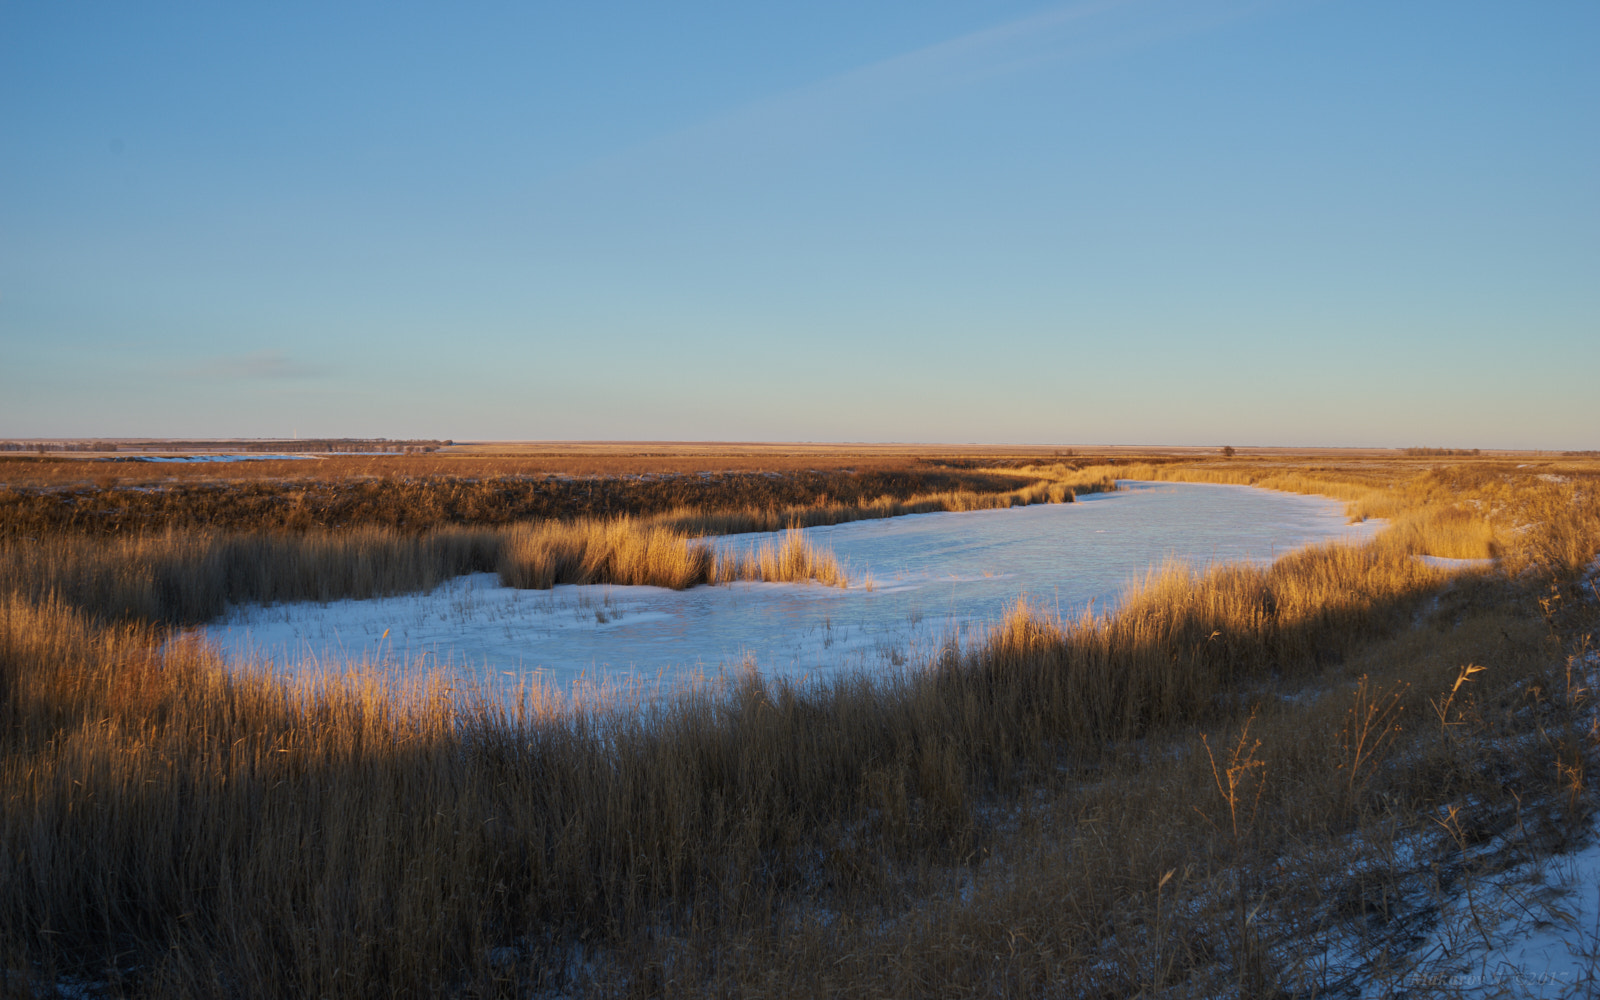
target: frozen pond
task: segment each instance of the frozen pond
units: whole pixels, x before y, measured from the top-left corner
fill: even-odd
[[[991,623],[1021,596],[1067,615],[1112,604],[1126,585],[1165,560],[1266,562],[1292,548],[1329,540],[1364,541],[1380,524],[1346,524],[1339,501],[1230,486],[1125,482],[1118,493],[1085,496],[1076,503],[962,513],[937,513],[806,529],[807,537],[835,552],[853,578],[850,590],[812,585],[740,584],[675,591],[649,587],[561,586],[547,592],[504,588],[492,573],[462,577],[429,593],[383,599],[241,607],[204,631],[235,658],[265,657],[280,669],[361,659],[411,670],[419,662],[461,670],[509,689],[533,677],[563,686],[579,679],[600,684],[637,678],[668,683],[738,665],[749,656],[763,673],[813,674],[837,669],[878,668],[936,650],[948,638]],[[741,550],[768,536],[742,534],[716,541]]]

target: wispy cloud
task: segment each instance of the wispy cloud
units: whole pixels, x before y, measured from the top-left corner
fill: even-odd
[[[1045,64],[1138,48],[1163,40],[1186,35],[1281,5],[1281,0],[1089,0],[1044,9],[1032,15],[947,39],[747,104],[617,154],[594,165],[618,167],[656,159],[772,143],[785,147],[807,144],[822,135],[890,113],[904,104]]]
[[[241,355],[216,357],[181,370],[180,374],[189,378],[215,380],[279,380],[303,378],[324,374],[328,369],[295,360],[281,351],[259,351]]]
[[[872,110],[932,92],[960,86],[1061,54],[1061,50],[1102,15],[1137,4],[1137,0],[1101,0],[1055,8],[908,52],[844,73],[747,109],[746,114],[796,113],[832,113],[843,109]]]

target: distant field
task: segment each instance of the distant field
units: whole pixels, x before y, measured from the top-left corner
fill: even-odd
[[[441,476],[473,479],[519,476],[560,476],[679,475],[712,472],[877,471],[935,467],[954,461],[969,465],[992,460],[987,456],[956,453],[916,455],[890,452],[701,450],[672,453],[633,449],[598,452],[576,448],[558,451],[459,450],[409,455],[321,455],[310,460],[256,461],[241,463],[144,463],[129,455],[0,455],[0,483],[15,486],[107,485],[153,485],[182,482],[216,482]],[[996,457],[1000,461],[1035,460],[1045,456],[1010,454]]]
[[[352,454],[306,451],[307,459],[238,462],[152,463],[137,461],[143,455],[295,453],[302,441],[249,442],[249,452],[240,443],[217,440],[184,442],[190,449],[174,449],[166,441],[158,451],[131,441],[118,442],[118,452],[0,452],[0,485],[19,487],[135,485],[266,480],[333,480],[358,478],[564,476],[680,475],[707,472],[886,471],[999,467],[1066,462],[1080,467],[1123,462],[1222,461],[1221,448],[1138,446],[1063,446],[636,442],[453,442],[428,452]],[[1415,461],[1405,452],[1425,449],[1304,449],[1239,447],[1231,460],[1240,463],[1342,464]],[[1555,453],[1486,452],[1475,456],[1455,455],[1432,457],[1433,464],[1492,459],[1549,462],[1581,460]]]

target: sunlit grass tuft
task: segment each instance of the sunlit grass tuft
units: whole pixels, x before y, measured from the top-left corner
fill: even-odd
[[[551,522],[510,529],[501,548],[497,570],[504,585],[528,589],[547,589],[558,584],[593,584],[648,585],[677,589],[742,580],[774,582],[815,582],[842,587],[849,582],[833,556],[808,542],[797,529],[789,529],[781,544],[767,543],[745,555],[721,552],[708,542],[696,541],[678,531],[623,517],[607,521]]]

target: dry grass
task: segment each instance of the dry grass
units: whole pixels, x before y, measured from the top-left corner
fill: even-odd
[[[547,523],[511,529],[502,545],[497,567],[502,584],[527,589],[548,589],[554,585],[604,583],[659,586],[674,589],[744,580],[772,582],[815,582],[842,587],[849,583],[832,554],[814,547],[795,529],[790,529],[781,544],[766,543],[746,555],[719,552],[713,545],[693,541],[679,531],[622,518],[603,522]]]
[[[1071,503],[1079,493],[1106,492],[1115,489],[1115,477],[1107,474],[1083,475],[1062,466],[1044,469],[1028,467],[1019,472],[1035,480],[1018,488],[1000,491],[950,490],[918,494],[901,499],[885,494],[874,500],[845,504],[823,502],[805,506],[753,507],[720,511],[678,510],[654,518],[658,524],[697,535],[714,535],[783,530],[924,513],[999,509],[1043,503]],[[994,475],[1016,475],[1010,470],[981,470]]]
[[[808,692],[751,678],[722,698],[712,692],[616,715],[514,721],[505,714],[458,718],[439,697],[396,706],[369,681],[299,692],[232,677],[208,651],[184,645],[157,656],[141,629],[97,631],[64,608],[15,603],[6,608],[3,659],[14,717],[7,720],[8,814],[29,820],[4,832],[6,855],[26,877],[6,914],[4,940],[28,944],[30,958],[45,961],[101,944],[142,955],[141,985],[228,982],[241,992],[368,992],[435,981],[448,969],[488,972],[484,956],[494,943],[579,934],[620,943],[672,901],[741,915],[811,881],[816,850],[838,855],[823,875],[853,894],[878,891],[881,859],[954,858],[977,845],[973,808],[990,787],[1015,788],[1028,768],[1047,774],[1068,748],[1098,760],[1102,745],[1209,715],[1220,685],[1281,655],[1314,666],[1325,640],[1347,642],[1395,613],[1386,600],[1333,620],[1307,612],[1318,590],[1302,591],[1295,571],[1225,571],[1204,580],[1166,573],[1131,614],[1062,628],[1019,612],[976,652],[879,687],[856,680]],[[1310,559],[1336,582],[1373,569],[1330,550]],[[1270,585],[1283,589],[1284,613],[1265,631],[1260,607]],[[1193,642],[1219,625],[1238,627],[1229,646]],[[1403,591],[1423,582],[1402,564],[1392,582]]]
[[[1367,546],[1309,548],[1265,568],[1162,569],[1128,595],[1116,613],[1061,623],[1022,607],[982,642],[893,676],[801,687],[748,675],[667,700],[551,710],[548,694],[531,690],[520,705],[462,707],[462,693],[421,687],[396,698],[381,678],[353,676],[298,688],[230,669],[203,646],[169,644],[147,624],[103,625],[125,593],[88,585],[15,595],[0,604],[0,940],[11,993],[70,973],[148,996],[524,995],[543,986],[626,996],[1317,994],[1338,986],[1316,963],[1319,941],[1356,933],[1400,967],[1414,881],[1457,842],[1523,828],[1522,842],[1553,849],[1587,822],[1588,695],[1562,675],[1569,649],[1598,619],[1570,572],[1600,550],[1600,503],[1590,479],[1556,483],[1496,470],[1440,482],[1421,476],[1346,499],[1385,504],[1399,526]],[[1444,510],[1483,511],[1509,575],[1448,579],[1411,558],[1419,546],[1484,545],[1475,521]],[[91,578],[108,549],[53,555],[58,579]],[[1426,836],[1441,808],[1471,801],[1446,843]],[[463,532],[464,560],[485,555]],[[47,561],[40,548],[5,556]]]
[[[1385,544],[1399,545],[1410,553],[1456,558],[1504,557],[1512,573],[1539,566],[1552,567],[1568,575],[1578,572],[1593,555],[1595,497],[1600,487],[1600,465],[1591,460],[1564,459],[1558,462],[1357,463],[1308,468],[1261,462],[1194,466],[1130,464],[1084,468],[1079,475],[1116,473],[1119,478],[1238,484],[1297,493],[1326,495],[1346,501],[1351,519],[1389,518],[1395,526]]]
[[[456,448],[445,452],[411,455],[384,454],[317,456],[299,459],[217,463],[149,463],[118,455],[92,457],[15,455],[0,453],[0,485],[33,488],[172,485],[217,483],[308,482],[428,479],[476,480],[555,477],[596,478],[760,474],[796,475],[806,473],[902,474],[965,468],[985,468],[1053,461],[1056,449],[925,447],[686,446],[656,445],[586,447],[569,443],[554,447]],[[1075,456],[1070,460],[1077,464],[1093,462],[1095,458]]]
[[[1014,496],[1029,480],[1012,470],[911,468],[869,470],[590,477],[421,475],[370,477],[346,476],[293,480],[258,478],[228,483],[184,483],[129,487],[108,480],[85,489],[0,487],[0,536],[39,537],[60,532],[111,535],[146,533],[171,528],[248,531],[325,529],[376,526],[415,531],[447,526],[490,526],[542,519],[663,515],[675,511],[760,519],[781,529],[798,518],[882,516],[882,504],[911,501],[930,509],[947,509],[938,498],[967,507],[982,503],[1001,506],[1028,500]]]
[[[56,602],[86,610],[103,620],[193,625],[217,617],[231,604],[358,599],[428,590],[457,575],[496,571],[507,585],[541,590],[557,583],[645,584],[675,588],[743,580],[816,582],[843,587],[848,581],[831,554],[813,547],[796,533],[745,555],[717,556],[711,546],[671,530],[625,518],[490,529],[448,528],[417,534],[372,527],[343,532],[264,533],[174,532],[125,539],[54,535],[32,543],[0,539],[0,594],[38,603]]]
[[[0,593],[41,604],[56,601],[106,620],[184,625],[208,621],[235,603],[360,598],[426,590],[462,573],[493,571],[500,553],[502,533],[488,530],[446,529],[415,536],[377,527],[341,532],[267,533],[169,532],[126,538],[51,535],[34,542],[0,538]]]

